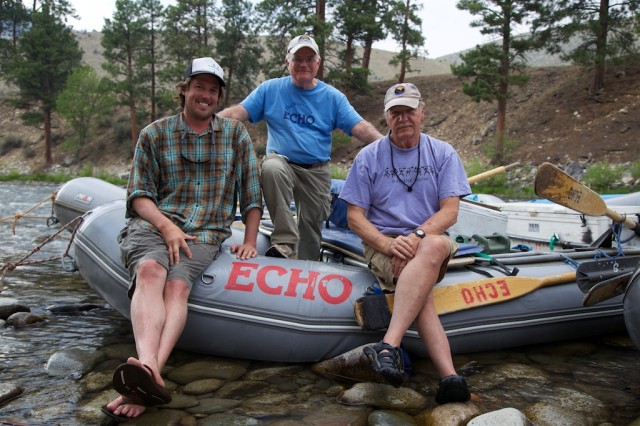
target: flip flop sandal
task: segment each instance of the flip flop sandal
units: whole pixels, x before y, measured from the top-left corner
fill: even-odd
[[[112,411],[107,408],[107,405],[103,405],[100,410],[106,415],[112,419],[118,422],[122,422],[127,421],[134,418],[131,418],[124,416],[115,415]]]
[[[149,407],[170,403],[172,398],[169,392],[154,381],[151,375],[151,369],[145,365],[145,368],[133,364],[125,363],[117,367],[113,376],[113,383],[114,389],[122,395],[134,401],[140,401],[141,405]]]

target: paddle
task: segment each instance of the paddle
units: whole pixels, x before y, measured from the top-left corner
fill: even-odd
[[[633,271],[615,276],[599,283],[590,288],[583,298],[583,306],[590,306],[617,296],[624,294],[630,278],[633,273]]]
[[[580,289],[583,293],[587,293],[595,285],[602,282],[625,274],[634,270],[640,261],[640,256],[624,256],[611,259],[605,259],[582,262],[579,265],[576,272],[576,281]]]
[[[502,173],[511,168],[517,166],[520,162],[516,162],[506,166],[502,166],[492,169],[471,177],[468,177],[468,183],[471,184],[475,183],[480,180],[493,176],[497,174]]]
[[[435,299],[435,307],[439,315],[475,308],[492,304],[505,302],[525,295],[543,287],[571,282],[576,279],[576,272],[563,273],[544,277],[528,277],[504,276],[435,287],[433,291]],[[384,313],[379,310],[381,298],[385,297],[388,311],[393,311],[394,293],[376,296],[366,296],[378,299],[374,304],[376,309],[372,312],[368,311],[367,303],[362,298],[357,300],[354,309],[356,320],[361,327],[366,330],[373,330],[386,327],[386,324],[381,325],[377,318],[368,319],[367,316],[378,316]],[[375,328],[371,328],[370,324],[375,324]]]
[[[538,196],[546,198],[551,201],[584,214],[592,216],[606,216],[612,219],[615,223],[622,224],[636,233],[636,235],[640,235],[640,224],[610,209],[599,195],[550,163],[543,163],[538,169],[535,179],[535,192]]]

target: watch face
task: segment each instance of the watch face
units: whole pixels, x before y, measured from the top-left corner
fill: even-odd
[[[416,229],[415,231],[414,229],[414,234],[415,234],[421,238],[423,238],[425,237],[425,233],[424,231],[420,229]]]

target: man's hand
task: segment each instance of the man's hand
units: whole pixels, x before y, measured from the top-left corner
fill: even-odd
[[[392,269],[394,276],[398,277],[408,262],[414,258],[421,239],[413,234],[409,234],[408,236],[399,236],[390,241],[389,249],[390,251]]]
[[[187,257],[192,259],[192,254],[187,243],[188,240],[194,240],[198,237],[186,234],[177,226],[173,225],[162,231],[162,234],[166,244],[169,256],[169,261],[170,265],[178,264],[180,260],[180,251],[182,250]]]

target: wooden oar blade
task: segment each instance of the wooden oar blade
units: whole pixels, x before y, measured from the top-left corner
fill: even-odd
[[[625,256],[617,258],[587,261],[580,264],[577,269],[576,274],[576,281],[580,289],[583,293],[587,293],[593,286],[601,282],[633,271],[640,262],[640,256]]]
[[[538,169],[535,179],[535,193],[539,196],[547,199],[563,206],[577,211],[587,215],[598,216],[606,215],[607,211],[607,207],[604,201],[599,195],[571,177],[555,166],[549,163],[543,163]]]
[[[586,293],[583,299],[583,306],[590,306],[604,301],[620,295],[624,293],[633,272],[627,272],[627,273],[610,278],[595,285]]]
[[[523,277],[505,276],[478,280],[443,286],[437,286],[433,289],[436,310],[439,315],[508,301],[528,294],[542,287],[575,281],[576,275],[575,271],[561,274],[544,277]],[[354,314],[356,321],[363,330],[377,330],[386,327],[393,311],[394,293],[382,295],[369,295],[357,300],[354,306]]]
[[[508,301],[528,294],[542,287],[574,281],[576,276],[575,271],[546,277],[521,277],[505,276],[449,285],[435,288],[434,293],[436,311],[440,314],[444,314]]]

